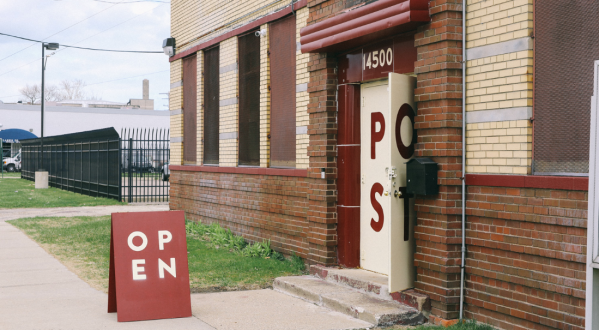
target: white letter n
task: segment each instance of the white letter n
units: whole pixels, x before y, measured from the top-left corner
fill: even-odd
[[[175,279],[176,277],[176,269],[175,258],[170,258],[170,266],[168,265],[163,261],[159,258],[158,260],[159,272],[159,276],[160,278],[164,278],[164,270],[165,270],[171,274]]]

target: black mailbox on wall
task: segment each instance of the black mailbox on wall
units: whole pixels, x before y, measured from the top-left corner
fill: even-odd
[[[406,189],[408,194],[423,195],[434,195],[438,194],[438,189],[437,178],[438,168],[437,163],[428,158],[413,158],[406,163],[407,179],[407,187]]]

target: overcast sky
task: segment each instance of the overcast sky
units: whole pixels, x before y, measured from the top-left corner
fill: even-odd
[[[170,3],[152,1],[114,4],[118,2],[129,2],[134,0],[69,0],[0,0],[0,32],[32,39],[83,47],[128,50],[162,51],[162,40],[170,36]],[[167,109],[165,95],[158,95],[169,91],[169,65],[167,56],[163,54],[134,54],[101,52],[66,48],[62,48],[49,58],[46,71],[46,84],[55,84],[66,79],[81,79],[87,83],[86,91],[98,96],[107,101],[127,102],[132,98],[142,98],[142,79],[150,79],[150,98],[155,100],[155,109]],[[0,101],[15,102],[22,99],[18,90],[28,84],[41,84],[41,48],[40,44],[0,35]]]

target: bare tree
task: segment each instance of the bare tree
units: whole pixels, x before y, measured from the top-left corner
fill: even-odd
[[[86,83],[80,79],[75,79],[73,80],[63,80],[58,86],[47,84],[45,87],[44,97],[45,101],[81,100],[83,99],[96,100],[102,100],[101,96],[93,92],[89,93],[85,92]],[[33,104],[40,101],[41,97],[41,87],[36,84],[32,85],[27,85],[20,89],[20,93],[24,96],[28,103]]]
[[[79,79],[75,79],[73,80],[64,80],[60,83],[60,87],[62,95],[62,100],[70,100],[85,99],[86,95],[85,90],[86,84],[83,80]]]
[[[41,88],[36,84],[32,85],[31,86],[27,84],[27,85],[19,90],[21,94],[25,97],[28,103],[33,104],[39,99],[40,99],[40,92]]]
[[[49,86],[45,86],[45,90],[44,97],[45,101],[61,101],[62,97],[60,89],[55,85],[47,85]]]

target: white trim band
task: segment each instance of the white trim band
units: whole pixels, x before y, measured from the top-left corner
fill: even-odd
[[[483,46],[467,49],[467,61],[499,55],[534,49],[533,48],[533,42],[532,38],[528,37],[523,37],[525,38],[516,39],[498,43],[489,45]]]
[[[236,139],[237,139],[238,135],[238,132],[232,132],[228,133],[220,133],[219,136],[219,140]]]
[[[182,81],[178,81],[170,84],[170,89],[172,89],[183,86],[183,81],[181,80]]]
[[[238,104],[238,100],[237,97],[233,97],[228,99],[220,100],[219,105],[221,107]]]
[[[488,110],[470,111],[466,112],[466,123],[470,124],[471,123],[494,122],[506,121],[523,120],[529,120],[532,116],[532,107],[522,107],[518,108],[511,108]]]
[[[307,85],[309,84],[305,83],[302,83],[304,84],[297,84],[296,87],[296,93],[303,92],[307,91]]]
[[[301,127],[296,127],[296,135],[308,134],[307,133],[307,126],[299,126]]]
[[[237,63],[235,63],[225,66],[219,68],[219,74],[224,74],[228,72],[233,71],[237,72]]]
[[[171,137],[170,140],[171,143],[182,143],[183,141],[183,137]]]
[[[170,116],[172,116],[179,115],[183,113],[183,109],[178,109],[174,110],[171,110],[170,112]]]

